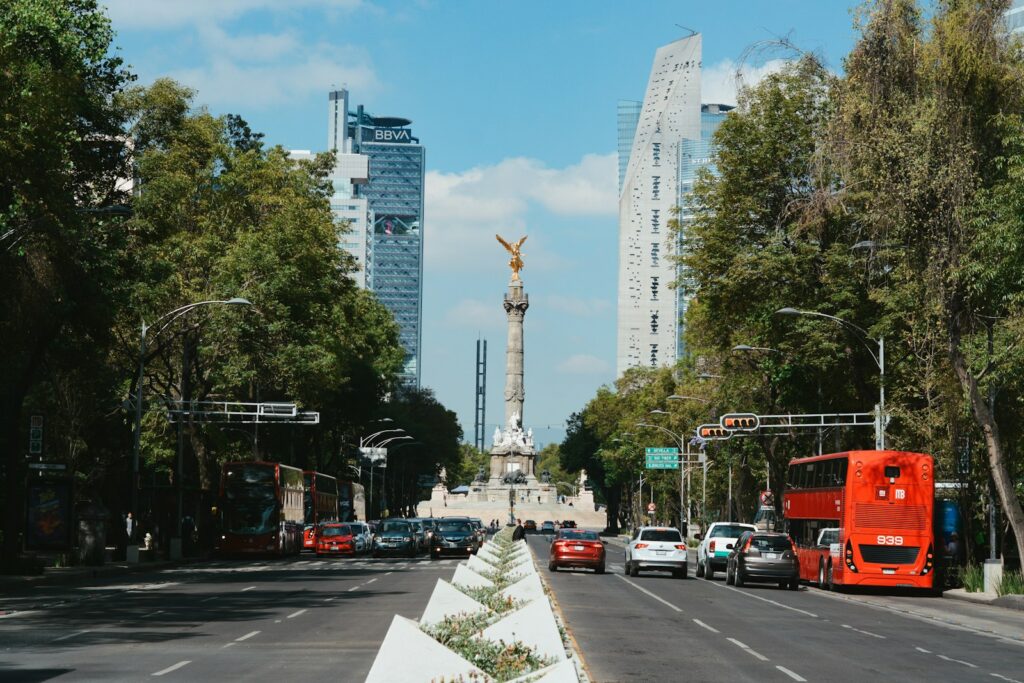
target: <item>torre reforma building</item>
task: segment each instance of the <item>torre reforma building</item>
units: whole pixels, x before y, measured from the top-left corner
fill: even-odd
[[[372,115],[361,105],[350,109],[348,91],[344,89],[330,92],[328,100],[328,145],[343,158],[367,159],[366,179],[334,178],[336,192],[351,185],[351,200],[336,197],[339,206],[331,205],[337,214],[342,208],[367,215],[365,231],[361,233],[356,220],[344,246],[364,265],[363,283],[393,315],[399,326],[400,341],[405,351],[405,360],[399,379],[404,386],[420,387],[421,369],[424,181],[425,173],[425,148],[413,134],[410,120],[402,117]]]
[[[678,243],[667,227],[674,208],[680,204],[680,157],[683,140],[701,140],[701,34],[695,34],[659,48],[656,52],[643,103],[639,108],[623,102],[619,106],[619,152],[629,151],[628,161],[620,158],[618,309],[617,324],[617,375],[635,366],[655,367],[674,364],[680,339],[680,320],[685,303],[672,286],[677,278],[677,266],[671,257],[678,253]],[[626,141],[632,132],[631,145]]]

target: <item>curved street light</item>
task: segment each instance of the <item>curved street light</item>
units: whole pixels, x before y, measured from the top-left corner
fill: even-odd
[[[133,514],[138,515],[139,461],[140,453],[144,374],[148,339],[156,337],[171,325],[174,321],[199,307],[210,305],[239,305],[252,306],[249,300],[239,297],[233,297],[226,300],[210,300],[191,303],[175,309],[161,316],[151,325],[147,325],[144,319],[141,323],[141,328],[138,371],[135,402],[135,421],[133,437],[131,501],[131,510]],[[149,330],[163,323],[156,332],[150,334]]]
[[[693,396],[685,395],[678,395],[674,394],[667,397],[667,400],[689,400],[701,402],[706,404],[711,402],[710,400],[705,398]]]
[[[885,450],[885,433],[887,418],[885,410],[885,337],[880,335],[878,339],[873,339],[866,330],[842,318],[816,311],[802,310],[790,307],[785,307],[776,311],[775,315],[817,317],[833,321],[853,333],[866,348],[879,369],[880,397],[878,408],[876,435],[876,450]],[[877,346],[877,351],[872,349],[870,342]]]

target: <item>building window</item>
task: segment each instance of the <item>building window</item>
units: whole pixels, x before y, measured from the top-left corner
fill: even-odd
[[[658,301],[659,280],[659,276],[651,276],[651,283],[650,287],[651,291],[651,301]]]
[[[657,334],[659,325],[659,313],[656,311],[651,314],[650,321],[650,328],[651,334]]]

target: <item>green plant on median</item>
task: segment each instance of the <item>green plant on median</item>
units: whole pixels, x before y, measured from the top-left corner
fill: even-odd
[[[494,619],[484,613],[449,617],[432,627],[424,627],[424,631],[441,643],[498,681],[505,681],[519,677],[553,664],[553,660],[539,655],[536,650],[520,642],[507,643],[503,641],[495,642],[480,638],[479,634]]]
[[[1017,571],[1009,571],[1003,573],[1002,578],[996,589],[998,596],[1013,595],[1024,595],[1024,573]]]
[[[969,593],[980,592],[984,592],[984,579],[983,570],[981,566],[974,564],[969,564],[960,569],[960,576],[965,589]]]

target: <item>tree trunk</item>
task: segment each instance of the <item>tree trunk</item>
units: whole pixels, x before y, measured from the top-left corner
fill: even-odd
[[[1024,509],[1016,496],[1013,483],[1007,466],[999,429],[994,416],[979,389],[976,377],[972,374],[960,349],[958,332],[952,331],[950,343],[950,357],[956,373],[968,397],[975,420],[985,437],[990,472],[1005,516],[1014,532],[1019,556],[1024,558]],[[995,543],[995,539],[990,539],[990,543]]]

